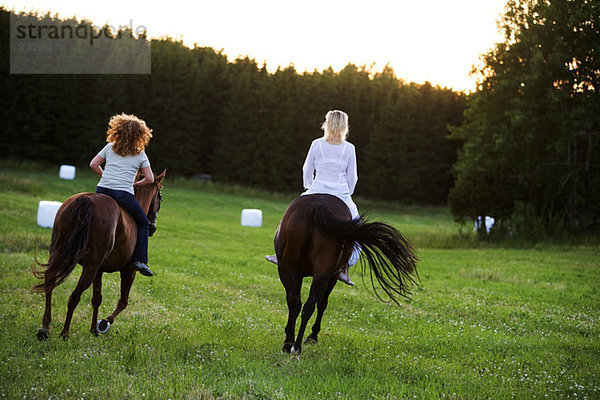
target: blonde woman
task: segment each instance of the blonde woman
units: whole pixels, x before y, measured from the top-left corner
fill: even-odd
[[[134,195],[134,186],[150,184],[154,182],[154,176],[148,158],[145,153],[145,148],[152,136],[152,130],[146,126],[145,122],[133,115],[120,114],[110,117],[109,128],[106,135],[108,144],[90,161],[90,168],[101,177],[96,192],[110,196],[133,217],[137,225],[138,230],[136,246],[132,257],[133,267],[143,275],[152,276],[152,272],[147,265],[148,259],[149,220]],[[144,178],[134,183],[137,173],[141,169]],[[100,167],[105,163],[105,168]]]
[[[321,128],[324,132],[323,137],[316,139],[312,142],[307,156],[303,166],[303,185],[307,190],[301,195],[324,193],[333,195],[341,199],[348,206],[353,219],[359,218],[358,209],[351,198],[358,180],[355,146],[345,140],[349,131],[348,115],[344,112],[339,110],[332,110],[327,113]],[[360,248],[355,248],[347,266],[340,274],[338,279],[347,284],[353,286],[354,284],[348,276],[348,267],[355,265],[358,261],[360,253]],[[277,264],[276,255],[266,256],[267,260]]]

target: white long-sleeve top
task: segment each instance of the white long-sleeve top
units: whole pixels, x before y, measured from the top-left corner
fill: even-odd
[[[341,144],[334,145],[329,143],[322,137],[312,141],[310,148],[303,166],[303,181],[304,187],[308,190],[302,194],[326,193],[334,195],[341,199],[347,204],[351,211],[353,218],[359,214],[351,198],[358,180],[355,146],[345,141]]]
[[[359,217],[358,209],[351,196],[354,192],[358,179],[355,146],[345,141],[341,144],[335,145],[328,143],[323,137],[313,141],[303,166],[303,184],[307,190],[302,195],[324,193],[334,195],[342,200],[347,206],[353,219]],[[361,252],[360,246],[356,246],[347,265],[352,266],[357,263]]]

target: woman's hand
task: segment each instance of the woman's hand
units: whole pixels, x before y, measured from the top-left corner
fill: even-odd
[[[153,183],[154,181],[154,175],[151,169],[152,168],[150,166],[142,168],[142,172],[144,177],[143,179],[134,183],[134,186],[139,186]]]

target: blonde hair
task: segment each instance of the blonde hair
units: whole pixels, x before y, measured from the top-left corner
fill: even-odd
[[[326,113],[325,120],[320,128],[324,131],[324,137],[327,142],[331,144],[341,144],[347,137],[349,129],[348,116],[345,112],[338,110],[331,110]]]
[[[113,143],[113,151],[121,156],[136,155],[142,152],[152,136],[152,129],[148,128],[145,122],[134,115],[129,115],[123,113],[110,117],[109,128],[107,132],[107,143]]]

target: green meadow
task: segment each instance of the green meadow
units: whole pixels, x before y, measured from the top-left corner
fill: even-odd
[[[56,171],[4,162],[0,169],[0,399],[362,399],[522,399],[541,398],[600,399],[600,242],[592,239],[562,243],[481,242],[474,239],[470,226],[461,228],[444,208],[399,207],[356,199],[360,211],[400,229],[418,247],[420,284],[413,291],[412,300],[396,305],[383,303],[374,298],[366,272],[357,267],[350,273],[357,286],[337,285],[331,296],[318,344],[305,345],[299,358],[281,352],[288,311],[276,268],[262,257],[272,252],[272,236],[291,196],[231,187],[165,178],[157,232],[150,240],[150,265],[155,277],[136,276],[128,307],[117,318],[107,334],[96,337],[89,333],[91,318],[91,289],[86,290],[74,315],[69,338],[65,341],[58,338],[65,317],[67,300],[81,272],[81,266],[54,292],[50,340],[39,343],[35,334],[41,323],[45,297],[30,290],[38,281],[32,274],[35,252],[41,262],[47,261],[51,230],[36,226],[36,215],[39,200],[63,201],[75,192],[94,191],[98,179],[80,168],[74,181],[60,180]],[[101,318],[112,312],[119,298],[119,274],[104,274]],[[239,218],[244,207],[263,210],[262,228],[241,227]],[[305,300],[311,280],[306,278],[302,295]]]

